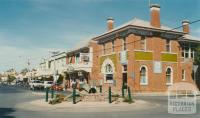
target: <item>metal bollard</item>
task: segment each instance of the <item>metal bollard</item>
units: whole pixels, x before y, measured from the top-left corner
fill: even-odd
[[[109,87],[109,97],[108,95],[109,99],[109,103],[113,103],[112,102],[111,98],[112,100],[111,95],[111,87]]]
[[[55,90],[51,89],[51,97],[53,100],[54,96],[54,91]]]
[[[131,94],[130,87],[128,87],[128,94],[129,100],[132,100]]]
[[[73,95],[72,93],[73,97],[73,104],[76,104],[76,90],[77,89],[73,88]]]
[[[100,85],[100,93],[102,93],[102,85]]]
[[[48,96],[49,90],[50,89],[46,88],[46,102],[48,102]]]
[[[124,84],[122,87],[122,97],[124,97]]]

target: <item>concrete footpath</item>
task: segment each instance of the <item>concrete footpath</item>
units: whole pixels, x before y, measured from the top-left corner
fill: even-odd
[[[21,109],[31,111],[41,111],[58,112],[105,112],[122,111],[128,111],[139,110],[150,109],[155,108],[159,106],[159,104],[152,104],[152,103],[141,100],[135,100],[135,102],[131,104],[122,102],[117,104],[115,103],[110,104],[107,102],[80,102],[76,104],[72,104],[71,102],[63,102],[55,105],[51,105],[44,101],[44,99],[38,99],[40,100],[36,100],[19,104],[18,104],[15,106],[17,109]]]

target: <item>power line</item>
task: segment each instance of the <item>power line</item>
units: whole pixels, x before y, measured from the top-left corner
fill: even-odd
[[[105,50],[106,51],[107,50],[111,50],[112,48],[111,46],[110,48],[100,49],[96,51],[90,52],[88,53],[94,53],[92,54],[102,52]],[[163,33],[165,33],[176,30],[177,29],[181,28],[185,25],[182,25],[177,27],[170,29],[172,30],[168,30]],[[29,60],[28,62],[30,63],[30,60],[40,59],[41,59],[41,56],[39,57],[40,56],[36,57],[28,58]],[[137,41],[133,41],[125,44],[128,45],[133,44],[137,42],[140,42],[142,40],[135,40]],[[200,22],[200,19],[193,21],[188,24],[193,24],[199,22]],[[121,45],[115,46],[113,47],[115,48],[124,46],[122,44]],[[16,61],[17,60],[12,60],[15,61]],[[184,36],[180,37],[181,38]],[[17,62],[13,62],[15,63]],[[5,64],[4,62],[3,64]],[[19,65],[19,62],[18,63]]]
[[[166,33],[172,31],[176,29],[182,28],[184,25],[182,25],[177,27],[170,29],[172,30],[168,30],[163,33]],[[91,52],[89,53],[94,53],[103,52],[103,50],[109,50],[113,48],[111,47],[112,48],[101,49],[97,51],[93,52]],[[126,45],[133,44],[133,43],[141,41],[142,40],[137,40],[132,42],[126,43]],[[188,24],[193,24],[199,22],[200,22],[200,19],[193,21]],[[121,47],[124,45],[119,45],[117,46],[113,46],[116,47]],[[182,36],[178,38],[184,37]]]

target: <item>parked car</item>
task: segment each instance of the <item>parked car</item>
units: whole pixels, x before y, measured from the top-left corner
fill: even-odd
[[[43,82],[38,80],[35,80],[29,83],[30,89],[34,90],[37,89],[41,89],[45,86],[43,86]]]
[[[51,87],[53,90],[59,91],[63,91],[63,87],[61,86],[62,85],[57,83],[55,84]]]
[[[44,86],[43,84],[44,88],[48,88],[46,87],[50,88],[53,84],[53,81],[44,81]]]

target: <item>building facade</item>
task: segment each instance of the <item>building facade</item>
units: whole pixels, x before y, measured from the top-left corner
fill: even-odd
[[[92,68],[91,78],[99,81],[100,85],[103,85],[103,88],[107,90],[107,86],[112,86],[114,90],[121,92],[122,86],[129,86],[132,91],[139,92],[165,92],[169,86],[175,83],[184,81],[185,82],[193,83],[193,61],[195,53],[195,48],[200,41],[200,40],[189,35],[189,21],[182,21],[183,31],[173,30],[170,28],[162,25],[160,21],[160,6],[155,4],[150,6],[150,13],[151,19],[150,21],[146,21],[136,18],[118,27],[114,28],[114,21],[111,17],[107,20],[108,30],[107,32],[91,39],[97,43],[93,49],[93,62],[94,66]]]
[[[130,87],[133,92],[165,92],[168,88],[170,86],[178,82],[183,82],[196,83],[193,79],[193,65],[195,54],[195,48],[200,44],[200,39],[190,35],[189,21],[185,20],[182,22],[183,30],[181,31],[175,30],[169,27],[162,25],[160,19],[160,6],[156,4],[150,6],[150,21],[146,21],[136,18],[118,27],[114,28],[114,18],[107,18],[107,32],[104,33],[91,39],[87,44],[72,50],[55,55],[40,64],[39,72],[41,76],[52,75],[56,72],[59,75],[64,75],[64,85],[66,82],[68,87],[71,87],[72,83],[78,82],[80,84],[84,83],[95,87],[103,86],[103,90],[107,91],[107,86],[112,86],[113,90],[118,92],[121,91],[122,87]]]

